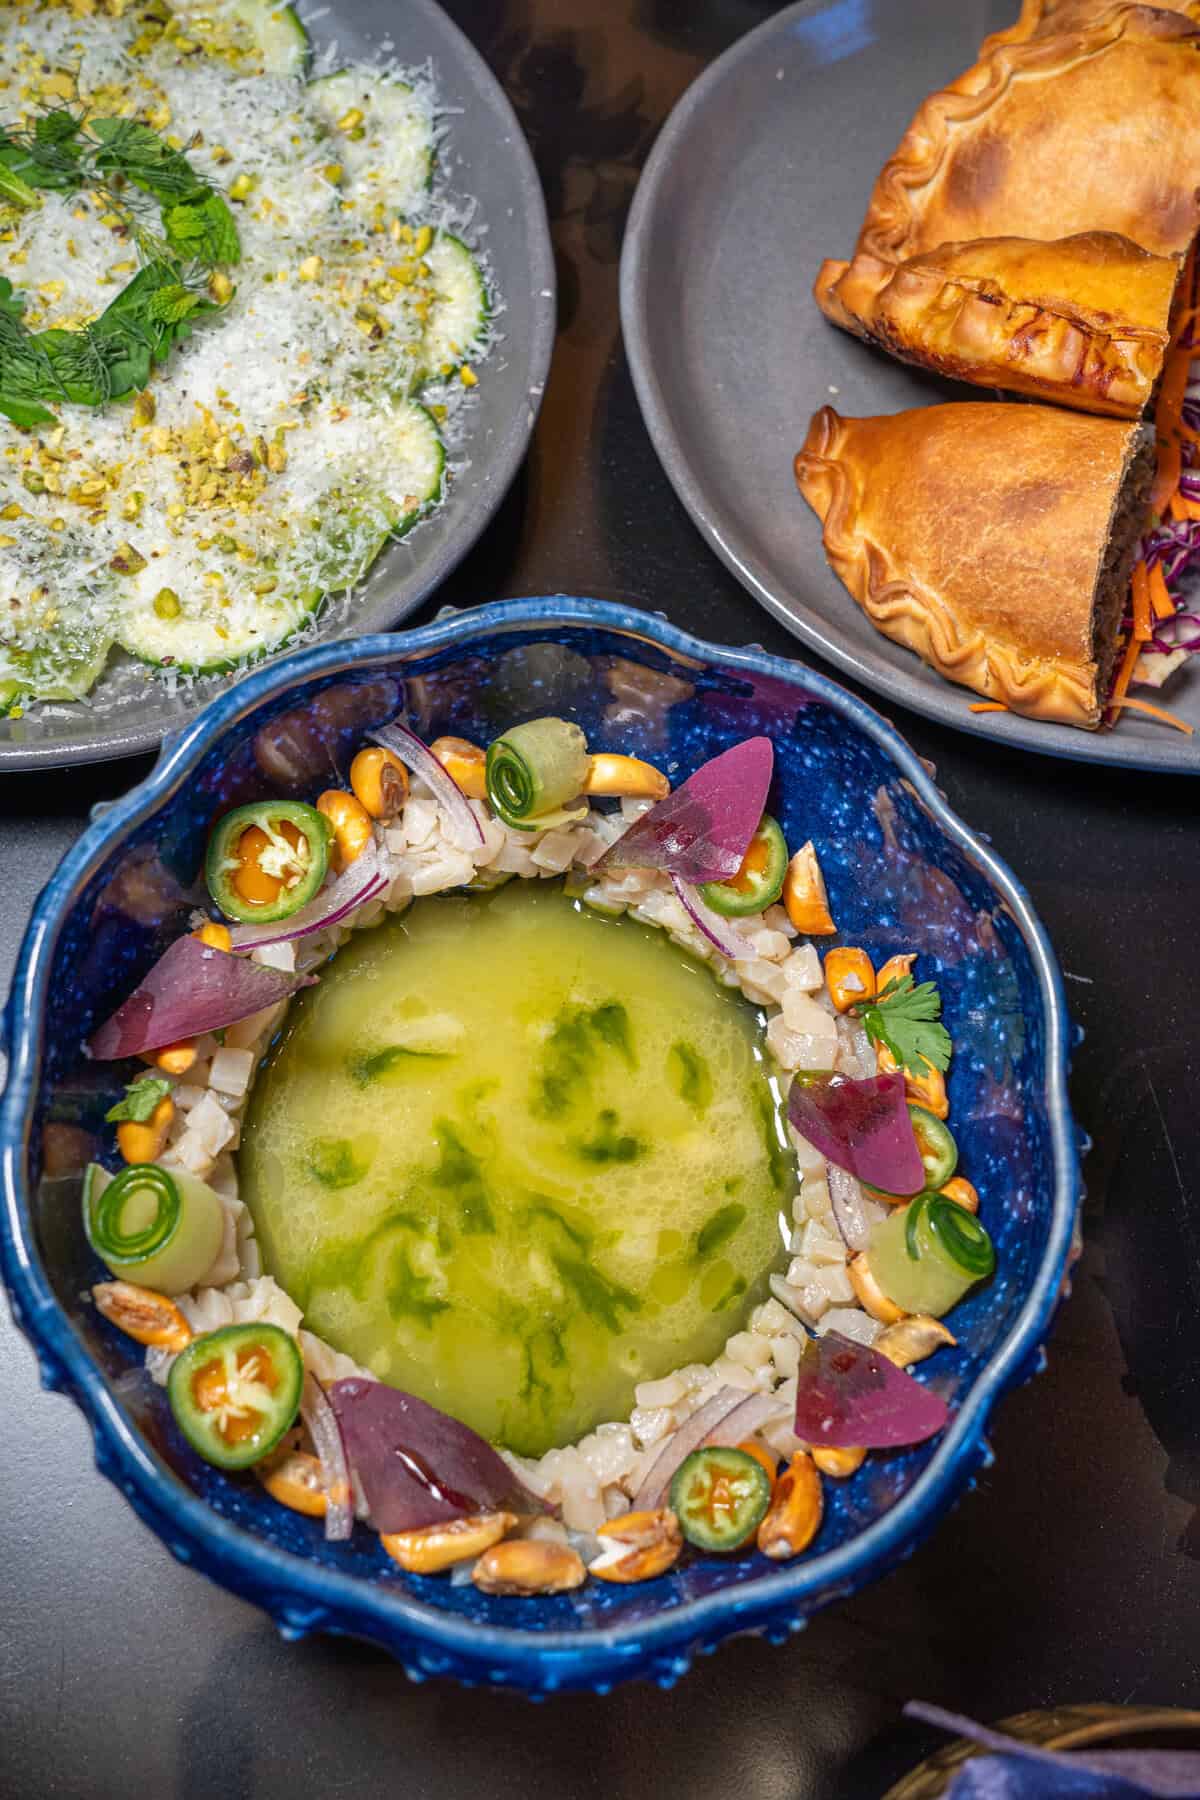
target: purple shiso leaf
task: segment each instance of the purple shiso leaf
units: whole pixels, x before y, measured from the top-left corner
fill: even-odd
[[[794,1079],[788,1094],[788,1122],[828,1160],[870,1186],[889,1194],[906,1195],[918,1193],[924,1185],[924,1170],[907,1108],[903,1073],[898,1072],[853,1080],[836,1075],[814,1079]]]
[[[831,1330],[811,1341],[801,1360],[797,1378],[795,1432],[806,1444],[833,1447],[898,1448],[917,1444],[941,1431],[950,1417],[946,1402],[879,1352]]]
[[[191,935],[178,938],[144,977],[133,993],[93,1035],[86,1046],[93,1059],[109,1061],[130,1057],[234,1024],[287,998],[301,988],[315,983],[316,977],[286,973],[206,945]]]
[[[693,775],[631,825],[596,864],[599,870],[624,867],[657,869],[692,884],[729,879],[740,868],[763,813],[773,773],[774,749],[768,737],[749,738],[703,764]]]
[[[527,1489],[495,1450],[469,1427],[414,1396],[375,1381],[355,1378],[336,1381],[326,1391],[342,1432],[348,1463],[361,1484],[374,1528],[383,1533],[413,1530],[479,1513],[509,1511],[524,1516],[548,1511],[544,1502]]]
[[[915,1700],[904,1707],[904,1714],[976,1744],[991,1754],[972,1758],[962,1765],[946,1794],[954,1800],[1053,1800],[1087,1796],[1089,1800],[1178,1800],[1200,1794],[1200,1754],[1154,1750],[1058,1752],[1017,1740],[967,1717]]]

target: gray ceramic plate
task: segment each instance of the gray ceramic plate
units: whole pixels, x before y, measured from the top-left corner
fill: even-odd
[[[811,284],[822,257],[850,255],[872,184],[923,96],[969,66],[983,36],[1014,18],[1018,0],[806,0],[783,11],[737,43],[693,85],[669,119],[648,161],[631,211],[620,268],[622,321],[627,351],[647,427],[675,489],[708,542],[751,593],[800,639],[872,689],[947,724],[1010,744],[1080,759],[1200,774],[1200,730],[1191,738],[1127,713],[1116,730],[1100,734],[967,709],[976,695],[945,682],[908,652],[877,634],[824,561],[819,524],[793,484],[792,463],[813,411],[826,402],[848,415],[887,413],[925,403],[993,397],[913,372],[827,324],[811,299]],[[1193,665],[1168,688],[1163,702],[1200,728],[1200,670]]]
[[[442,582],[475,542],[501,501],[527,448],[545,384],[555,332],[555,275],[544,202],[532,157],[507,98],[479,54],[433,0],[337,0],[331,8],[299,7],[315,16],[309,32],[317,49],[336,39],[340,60],[348,61],[390,38],[396,58],[411,66],[431,62],[440,104],[451,115],[448,142],[443,146],[441,179],[452,194],[477,199],[480,236],[503,307],[498,340],[481,372],[478,402],[462,449],[470,465],[459,473],[440,509],[382,557],[361,592],[322,623],[317,639],[347,638],[378,631],[408,616]],[[211,677],[171,696],[157,678],[130,660],[116,656],[86,702],[35,708],[19,722],[0,720],[0,770],[107,759],[146,750],[186,722],[233,677]]]

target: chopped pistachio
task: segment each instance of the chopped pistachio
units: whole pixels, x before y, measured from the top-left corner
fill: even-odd
[[[29,493],[39,495],[47,492],[47,484],[44,476],[37,469],[29,468],[22,473],[22,484]]]
[[[212,297],[218,304],[226,304],[232,297],[234,290],[233,283],[223,271],[217,270],[212,273],[209,282],[209,290]]]
[[[321,275],[323,266],[322,258],[318,254],[313,254],[301,261],[298,270],[299,280],[306,282],[318,281]]]
[[[156,415],[156,401],[153,393],[148,390],[143,390],[136,394],[133,404],[132,415],[134,427],[143,427],[152,424]]]
[[[109,563],[109,567],[117,574],[125,576],[138,574],[147,567],[147,560],[131,543],[125,542],[118,546]]]
[[[243,172],[236,175],[229,188],[229,197],[235,201],[243,201],[251,195],[256,185],[256,177],[249,173]]]
[[[182,610],[179,598],[175,591],[168,587],[163,587],[158,591],[153,602],[153,610],[159,618],[165,620],[177,618]]]
[[[459,368],[459,379],[464,387],[472,388],[478,385],[478,379],[474,372],[468,365],[464,364]]]
[[[337,129],[345,133],[350,133],[363,124],[364,113],[358,108],[349,108],[337,122]]]

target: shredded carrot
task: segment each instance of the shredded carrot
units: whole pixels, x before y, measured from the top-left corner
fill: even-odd
[[[1156,562],[1148,569],[1148,582],[1150,602],[1156,618],[1162,620],[1175,616],[1176,605],[1167,587],[1161,564]]]
[[[1125,698],[1141,649],[1141,644],[1136,635],[1131,635],[1125,650],[1122,661],[1113,689],[1111,698],[1108,704],[1110,709],[1115,708]]]
[[[978,714],[996,712],[1006,712],[1010,710],[1004,703],[996,702],[978,702],[969,704],[968,710]]]
[[[1133,618],[1132,637],[1135,642],[1142,643],[1150,639],[1153,633],[1150,617],[1150,592],[1145,562],[1139,561],[1135,564],[1132,574],[1132,604]]]
[[[1195,520],[1200,519],[1200,502],[1181,496],[1177,496],[1179,503],[1179,516],[1188,520]]]
[[[1155,476],[1150,495],[1150,509],[1161,517],[1177,491],[1182,470],[1181,446],[1177,438],[1165,436],[1167,426],[1155,416],[1158,433],[1157,454],[1158,458]]]
[[[1110,709],[1115,711],[1125,708],[1132,708],[1155,718],[1187,735],[1194,734],[1194,727],[1176,715],[1154,704],[1135,698],[1126,697],[1122,699],[1110,702]]]

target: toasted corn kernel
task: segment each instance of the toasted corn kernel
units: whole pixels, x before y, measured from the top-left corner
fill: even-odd
[[[453,737],[440,737],[429,746],[432,752],[458,786],[468,797],[483,798],[486,793],[486,756],[483,750],[466,740]]]
[[[355,796],[371,817],[382,820],[394,818],[404,805],[409,789],[408,773],[403,763],[391,751],[373,745],[359,752],[351,763],[350,782]]]
[[[882,994],[889,983],[911,975],[912,967],[916,960],[916,953],[902,953],[889,958],[877,972],[877,991]]]
[[[842,947],[832,949],[825,955],[824,970],[826,984],[835,1008],[845,1014],[853,1005],[873,1000],[876,993],[876,981],[874,969],[866,952],[860,948]]]
[[[943,1185],[938,1192],[973,1214],[977,1214],[979,1209],[979,1195],[973,1184],[964,1177],[956,1175]]]
[[[255,1467],[255,1472],[271,1497],[290,1509],[311,1517],[324,1517],[328,1507],[328,1497],[324,1487],[321,1464],[316,1457],[297,1448],[289,1448],[285,1453]]]
[[[208,286],[212,298],[216,303],[224,305],[232,298],[234,291],[234,285],[232,281],[223,271],[217,270],[210,275]]]
[[[479,1556],[500,1542],[517,1523],[516,1515],[506,1512],[472,1515],[420,1529],[381,1535],[381,1542],[388,1555],[408,1572],[427,1575],[440,1572],[456,1564]]]
[[[231,933],[226,925],[216,922],[208,921],[193,934],[199,941],[209,947],[229,953],[232,949]]]
[[[354,795],[343,790],[331,789],[322,793],[317,802],[317,808],[330,822],[334,834],[331,859],[335,872],[339,873],[355,861],[372,840],[372,826],[370,814]]]
[[[949,1106],[943,1074],[924,1059],[924,1072],[916,1073],[905,1067],[905,1086],[908,1097],[931,1112],[939,1119],[948,1118]]]
[[[781,897],[790,921],[796,930],[810,936],[833,934],[837,929],[829,910],[826,887],[813,844],[810,840],[791,857],[786,874]]]
[[[797,1452],[792,1458],[787,1470],[777,1481],[769,1510],[758,1528],[757,1539],[759,1551],[772,1560],[783,1560],[799,1554],[809,1546],[819,1529],[823,1512],[823,1498],[820,1476],[811,1458],[805,1452]]]
[[[182,1075],[192,1067],[197,1058],[197,1048],[194,1040],[183,1040],[177,1043],[163,1048],[153,1053],[153,1064],[164,1073],[174,1075]]]
[[[117,1144],[124,1161],[129,1164],[141,1164],[155,1162],[165,1147],[170,1127],[176,1108],[170,1096],[164,1095],[158,1102],[149,1119],[144,1123],[131,1120],[122,1121],[117,1127]]]
[[[134,397],[132,412],[132,421],[135,427],[144,427],[153,423],[156,415],[156,398],[150,390],[143,390]]]
[[[897,1306],[883,1291],[870,1268],[866,1253],[861,1253],[851,1259],[847,1266],[847,1273],[860,1303],[869,1314],[886,1325],[902,1320],[906,1315],[904,1309]]]
[[[174,1352],[183,1350],[191,1340],[193,1332],[182,1312],[172,1301],[152,1290],[124,1281],[115,1281],[95,1285],[92,1290],[93,1300],[102,1315],[126,1334],[143,1345],[165,1348]]]
[[[484,1592],[499,1595],[529,1595],[567,1591],[582,1585],[586,1578],[586,1570],[579,1555],[566,1545],[541,1539],[507,1539],[484,1551],[472,1572],[472,1582]]]
[[[814,1446],[811,1452],[813,1462],[821,1473],[835,1479],[846,1479],[853,1475],[864,1461],[867,1453],[864,1447],[852,1447]]]
[[[925,1359],[941,1346],[955,1346],[957,1341],[941,1321],[928,1315],[915,1314],[887,1327],[876,1340],[874,1347],[898,1367],[905,1367]]]
[[[602,1554],[589,1567],[589,1573],[609,1582],[632,1583],[654,1578],[666,1572],[679,1558],[683,1545],[682,1534],[675,1514],[669,1508],[628,1513],[610,1520],[598,1528],[596,1535],[605,1542]]]
[[[646,797],[660,800],[670,792],[670,781],[654,766],[638,758],[608,753],[591,755],[582,791],[588,794],[611,796]]]

